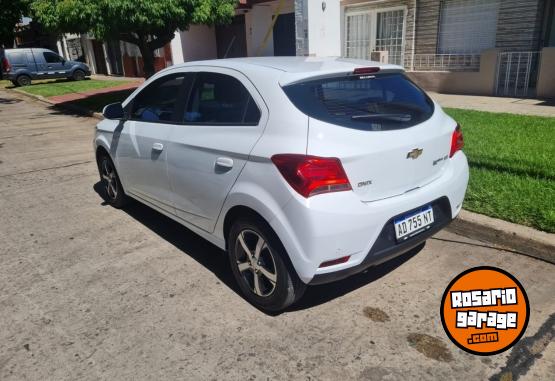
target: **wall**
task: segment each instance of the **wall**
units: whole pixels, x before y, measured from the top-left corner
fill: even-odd
[[[488,49],[481,54],[480,61],[480,70],[476,72],[407,72],[408,76],[424,89],[430,91],[434,91],[442,93],[470,94],[475,95],[494,95],[495,89],[495,83],[498,49]]]
[[[204,25],[191,25],[188,31],[181,32],[181,36],[183,60],[186,62],[191,61],[209,59],[213,59],[217,57],[217,51],[215,29],[212,27]]]
[[[542,98],[555,98],[555,47],[547,47],[542,49],[541,58],[540,69],[538,77],[536,92],[537,97]]]
[[[174,32],[174,37],[170,42],[172,54],[172,60],[173,64],[180,64],[185,62],[183,52],[182,38],[181,37],[182,33],[178,30]]]
[[[308,2],[307,6],[308,16],[308,52],[310,56],[341,56],[341,31],[340,27],[341,9],[339,0],[329,0],[325,1],[326,6],[324,11],[322,8],[322,1],[313,0]]]
[[[508,50],[518,50],[535,51],[540,49],[539,43],[543,19],[542,14],[544,7],[544,0],[502,0],[499,11],[498,18],[496,41],[496,47]]]
[[[415,54],[436,54],[437,52],[438,37],[440,13],[440,0],[419,0],[417,3],[417,22],[415,28],[416,39],[415,46]]]
[[[94,56],[92,44],[91,40],[89,36],[83,33],[80,37],[81,43],[85,57],[86,62],[90,69],[93,74],[97,74],[96,64]]]

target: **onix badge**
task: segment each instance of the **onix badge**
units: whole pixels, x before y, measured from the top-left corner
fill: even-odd
[[[408,152],[406,157],[407,159],[411,158],[412,159],[416,159],[422,154],[423,150],[423,149],[416,148],[409,152]]]

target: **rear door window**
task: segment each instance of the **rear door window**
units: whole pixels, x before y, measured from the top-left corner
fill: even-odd
[[[416,125],[430,118],[434,111],[433,103],[428,96],[402,73],[386,73],[373,75],[353,75],[313,80],[306,81],[286,86],[283,89],[294,105],[309,116],[322,121],[345,127],[371,131],[390,130],[406,128]]]
[[[184,119],[184,123],[189,124],[222,125],[257,125],[261,116],[260,110],[254,101],[249,92],[238,79],[228,75],[218,73],[206,72],[199,72],[196,76],[195,82],[189,97]]]
[[[22,52],[18,52],[14,53],[9,53],[8,58],[10,62],[11,65],[26,65],[27,63],[27,61],[24,53]]]

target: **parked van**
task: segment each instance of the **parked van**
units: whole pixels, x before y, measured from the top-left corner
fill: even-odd
[[[89,67],[85,63],[74,61],[68,61],[54,52],[48,49],[38,48],[23,48],[19,49],[5,49],[2,61],[2,69],[4,79],[8,79],[16,86],[23,86],[30,85],[33,79],[38,79],[66,78],[76,80],[82,80],[91,75]]]

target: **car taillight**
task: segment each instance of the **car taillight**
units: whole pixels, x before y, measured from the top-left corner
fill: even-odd
[[[8,61],[6,57],[2,58],[2,67],[4,71],[5,72],[9,72],[11,70],[11,66]]]
[[[464,142],[462,130],[460,126],[461,125],[457,125],[452,135],[451,144],[451,148],[449,157],[452,157],[457,151],[461,150],[464,146]]]
[[[307,198],[318,194],[351,190],[351,186],[339,158],[328,158],[304,155],[292,154],[276,154],[271,159],[287,182],[300,194]]]

